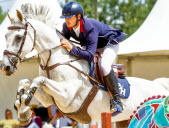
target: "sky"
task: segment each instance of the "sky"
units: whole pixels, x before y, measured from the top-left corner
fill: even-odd
[[[4,12],[5,12],[11,8],[15,1],[16,0],[0,0],[0,5],[3,11]]]
[[[9,11],[7,10],[11,10],[10,9],[14,3],[16,1],[14,0],[0,0],[0,5],[3,11],[4,12]],[[59,0],[57,1],[61,3],[62,1],[62,4],[64,0]]]

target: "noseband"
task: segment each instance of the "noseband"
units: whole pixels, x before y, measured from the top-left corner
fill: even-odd
[[[8,30],[13,30],[24,29],[25,30],[24,34],[23,39],[20,46],[19,51],[16,53],[12,51],[6,50],[4,50],[3,54],[6,55],[12,55],[18,58],[21,63],[22,60],[20,56],[21,53],[24,45],[25,43],[26,38],[27,34],[28,23],[34,31],[34,42],[32,43],[34,43],[31,52],[34,48],[36,39],[36,31],[32,25],[28,22],[24,25],[26,26],[10,26],[9,25]]]

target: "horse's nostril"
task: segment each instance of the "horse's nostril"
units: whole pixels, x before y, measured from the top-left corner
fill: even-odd
[[[10,66],[6,66],[5,69],[5,71],[10,71]]]

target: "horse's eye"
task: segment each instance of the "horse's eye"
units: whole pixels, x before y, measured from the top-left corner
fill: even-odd
[[[16,42],[20,42],[22,38],[21,36],[16,36],[15,39]]]

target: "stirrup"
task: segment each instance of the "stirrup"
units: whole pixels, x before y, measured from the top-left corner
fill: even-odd
[[[115,101],[115,100],[111,98],[110,101],[110,111],[112,114],[114,116],[122,112],[123,110],[123,106],[120,106],[123,104],[119,105],[121,104]]]

